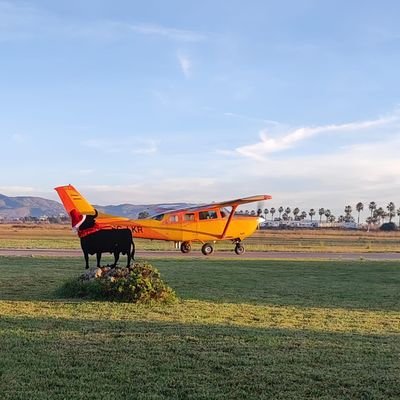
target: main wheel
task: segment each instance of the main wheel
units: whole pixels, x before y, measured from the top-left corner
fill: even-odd
[[[235,253],[238,255],[240,255],[244,253],[245,251],[245,249],[243,245],[241,244],[237,244],[235,247]]]
[[[205,243],[202,247],[203,248],[201,250],[203,254],[207,256],[208,255],[212,254],[214,250],[212,245],[209,243]]]
[[[189,253],[191,250],[191,246],[190,242],[185,241],[185,242],[182,243],[180,247],[181,252],[187,254],[185,253]]]

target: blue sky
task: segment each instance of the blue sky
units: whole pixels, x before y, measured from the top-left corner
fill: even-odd
[[[398,20],[400,5],[397,1],[247,1],[100,1],[0,0],[0,135],[2,147],[0,193],[8,195],[36,195],[57,199],[54,186],[72,183],[94,203],[106,204],[190,201],[205,202],[265,193],[274,196],[268,206],[328,207],[338,216],[346,204],[375,201],[384,207],[391,200],[399,206],[400,138],[400,27]]]

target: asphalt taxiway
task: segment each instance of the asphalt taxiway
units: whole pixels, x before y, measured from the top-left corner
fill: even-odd
[[[141,259],[146,258],[204,258],[233,259],[307,259],[312,260],[316,259],[333,260],[400,260],[400,253],[390,252],[385,252],[379,253],[375,252],[363,253],[311,252],[272,252],[249,251],[242,255],[238,256],[232,251],[216,251],[212,254],[208,256],[204,256],[200,251],[194,251],[188,254],[184,254],[179,251],[144,251],[138,250],[134,256]],[[78,249],[0,249],[0,256],[40,257],[78,257],[82,256],[82,251]]]

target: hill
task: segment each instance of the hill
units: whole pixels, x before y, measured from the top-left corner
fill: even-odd
[[[10,197],[0,194],[0,219],[8,220],[21,219],[27,217],[34,217],[39,218],[43,216],[55,217],[65,213],[64,208],[60,202],[39,197],[29,196],[24,196]],[[108,205],[104,206],[98,205],[94,205],[100,212],[132,218],[138,218],[140,212],[147,212],[150,216],[168,210],[181,208],[191,205],[186,203],[175,203],[173,204],[132,205],[134,204]]]
[[[0,194],[0,218],[10,220],[18,218],[31,217],[40,217],[44,215],[51,216],[57,216],[63,212],[65,215],[64,207],[56,201],[46,199],[38,197],[28,196],[24,196],[10,197]]]

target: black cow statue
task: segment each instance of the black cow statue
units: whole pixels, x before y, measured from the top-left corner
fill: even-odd
[[[89,268],[89,254],[91,255],[96,254],[97,262],[97,267],[100,268],[101,257],[102,253],[114,253],[114,263],[112,267],[116,266],[120,256],[120,253],[127,256],[127,267],[129,267],[132,259],[134,260],[135,247],[131,230],[126,228],[122,229],[100,229],[84,235],[85,230],[95,227],[95,219],[98,215],[97,210],[95,216],[87,215],[84,217],[83,222],[79,223],[77,227],[80,237],[81,247],[84,254],[86,270]]]

